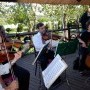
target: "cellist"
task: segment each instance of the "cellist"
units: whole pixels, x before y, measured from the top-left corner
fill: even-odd
[[[80,39],[79,37],[79,41],[81,44],[81,50],[80,48],[82,56],[82,57],[80,61],[80,66],[79,70],[82,75],[83,73],[83,71],[88,68],[87,67],[85,64],[85,61],[88,54],[89,54],[88,49],[89,44],[90,46],[90,19],[88,22],[87,20],[86,27],[87,25],[87,30],[81,34]]]
[[[2,63],[0,63],[0,65],[4,66],[3,67],[3,71],[1,69],[0,72],[0,76],[1,74],[0,79],[0,87],[1,89],[0,90],[29,90],[29,81],[30,75],[28,71],[21,67],[17,65],[16,64],[15,62],[21,57],[22,53],[20,50],[19,52],[18,52],[14,54],[15,56],[11,63],[11,67],[9,67],[8,62],[8,60]],[[9,38],[7,38],[7,36],[5,32],[5,30],[3,26],[0,26],[0,43],[3,43],[9,41],[7,42],[11,42],[9,40]],[[9,84],[5,83],[5,80],[9,80],[8,81],[11,79],[10,75],[12,74],[11,71],[10,71],[6,68],[12,69],[10,68],[14,68],[12,70],[13,74],[14,75],[12,75],[14,80]],[[6,49],[4,45],[3,48],[0,44],[0,50],[2,54],[5,53],[1,50],[4,49],[2,50]],[[3,72],[4,70],[6,72]]]

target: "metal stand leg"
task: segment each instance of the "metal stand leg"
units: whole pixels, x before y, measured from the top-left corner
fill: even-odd
[[[42,90],[42,85],[41,78],[42,80],[41,76],[42,78],[41,73],[41,65],[39,61],[39,79],[40,79],[39,83],[40,87],[39,85],[39,90]]]
[[[41,71],[42,73],[41,68],[41,63],[39,61],[39,76],[40,82],[39,83],[40,87],[39,85],[39,90],[43,90],[44,89],[42,88],[46,88],[44,90],[46,90],[48,89],[44,86],[43,82],[42,77]]]
[[[70,89],[71,90],[71,87],[68,79],[67,78],[67,74],[66,76],[67,72],[66,73],[67,68],[65,71],[65,79],[67,84]]]
[[[65,71],[65,81],[70,89],[71,90],[71,87],[68,79],[67,78],[67,68]],[[64,59],[66,58],[65,56]]]
[[[37,75],[37,71],[38,69],[39,78],[38,76],[39,80],[39,85],[38,90],[42,90],[41,87],[42,89],[41,84],[41,69],[40,62],[38,61],[36,61],[35,70],[35,77]]]

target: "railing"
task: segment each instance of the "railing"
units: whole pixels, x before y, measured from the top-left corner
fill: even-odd
[[[71,35],[72,29],[75,29],[77,35],[77,32],[79,35],[80,31],[79,30],[80,28],[76,26],[72,26],[72,27],[69,26],[68,28],[55,30],[49,30],[49,32],[57,32],[62,31],[63,32],[67,30],[68,32],[68,40],[72,39],[71,38],[71,37],[72,33]],[[34,31],[36,32],[28,32],[20,33],[14,34],[16,33],[12,34],[8,34],[8,37],[12,38],[13,37],[19,37],[17,36],[22,37],[23,37],[27,35],[33,35],[37,33],[39,31]],[[30,52],[33,52],[33,50],[35,55],[35,48],[31,47],[33,48],[30,48]]]
[[[55,30],[49,30],[49,32],[53,32],[66,31],[67,29],[68,33],[68,39],[72,38],[71,37],[71,31],[72,29],[76,29],[76,34],[77,32],[80,33],[79,28],[81,27],[75,26],[70,27],[72,26],[70,26],[67,28]],[[34,31],[36,32],[28,32],[20,33],[14,34],[16,33],[12,34],[14,33],[10,34],[8,34],[8,37],[18,37],[18,36],[22,37],[28,35],[33,35],[37,33],[39,31]]]

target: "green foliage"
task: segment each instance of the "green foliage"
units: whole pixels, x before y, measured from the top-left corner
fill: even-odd
[[[23,25],[22,24],[18,24],[17,31],[17,32],[21,32],[23,29]]]
[[[48,25],[50,29],[57,29],[57,25],[56,27],[54,23],[56,21],[58,21],[58,29],[60,29],[62,25],[63,15],[66,14],[66,23],[71,23],[76,21],[77,19],[78,21],[83,12],[85,12],[85,10],[90,6],[84,5],[83,6],[81,5],[55,5],[46,4],[42,5],[41,3],[41,9],[40,7],[39,9],[37,4],[35,5],[31,4],[19,3],[14,3],[13,5],[9,5],[9,3],[1,2],[0,5],[0,23],[1,25],[10,24],[21,24],[18,28],[18,32],[20,29],[20,32],[23,28],[21,27],[25,27],[23,26],[27,27],[27,30],[32,30],[34,28],[35,30],[35,24],[36,26],[37,22],[47,22]],[[43,13],[43,16],[37,15],[36,11],[38,10],[39,13]],[[51,21],[51,24],[49,24],[49,21]],[[26,29],[25,30],[26,32]]]
[[[38,20],[38,22],[48,22],[50,19],[46,17],[40,17]]]
[[[8,28],[6,30],[8,33],[13,30],[9,28]]]

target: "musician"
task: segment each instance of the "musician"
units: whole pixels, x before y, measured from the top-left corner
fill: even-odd
[[[37,52],[39,52],[42,47],[46,44],[45,40],[43,38],[43,34],[45,34],[46,30],[45,31],[45,27],[43,23],[38,23],[37,26],[37,28],[39,32],[32,37],[32,40],[34,45]],[[54,58],[54,54],[53,50],[48,50],[48,51],[44,53],[46,54],[42,55],[41,59],[40,57],[42,71],[47,67],[50,61]],[[48,46],[51,48],[51,45]]]
[[[11,80],[7,78],[10,78],[11,73],[12,75],[11,70],[9,70],[11,71],[7,70],[7,68],[6,67],[2,70],[5,70],[6,68],[7,71],[5,71],[9,73],[4,74],[2,71],[2,75],[0,77],[0,90],[18,90],[16,89],[21,90],[28,90],[29,88],[29,81],[30,75],[28,71],[21,67],[16,64],[15,62],[21,57],[22,53],[23,52],[18,51],[20,52],[15,53],[15,56],[11,63],[13,69],[12,69],[14,72],[14,74],[17,79],[17,80],[12,81],[9,85],[6,85],[5,89],[2,84],[3,81],[3,84],[5,79]],[[3,26],[0,26],[0,43],[5,43],[3,42],[8,41],[9,42],[10,41],[9,37],[8,39]],[[6,65],[8,62],[8,60],[2,63],[0,63],[0,65]],[[2,50],[1,44],[0,46],[0,50]],[[1,71],[0,73],[1,75]]]
[[[86,27],[86,23],[90,18],[90,8],[88,8],[88,10],[84,13],[82,15],[80,19],[81,27],[82,25],[82,30],[84,31],[88,28]]]
[[[83,73],[84,70],[87,69],[86,65],[85,64],[85,60],[89,52],[88,51],[88,45],[90,45],[90,20],[86,23],[87,29],[86,31],[82,33],[81,38],[80,36],[79,41],[81,44],[81,51],[82,57],[80,61],[80,69],[79,67],[80,73]]]
[[[38,23],[37,25],[38,33],[33,36],[32,39],[34,45],[37,52],[39,52],[41,49],[46,43],[45,38],[44,40],[43,35],[45,35],[46,32],[47,34],[47,36],[48,34],[50,38],[51,38],[51,34],[49,32],[47,33],[47,32],[43,23]],[[50,63],[54,58],[54,51],[52,49],[52,45],[50,44],[48,48],[50,48],[46,50],[43,54],[41,52],[41,57],[39,59],[41,63],[41,67],[42,71],[45,70]],[[60,75],[53,84],[52,86],[54,86],[61,82],[61,80]]]

